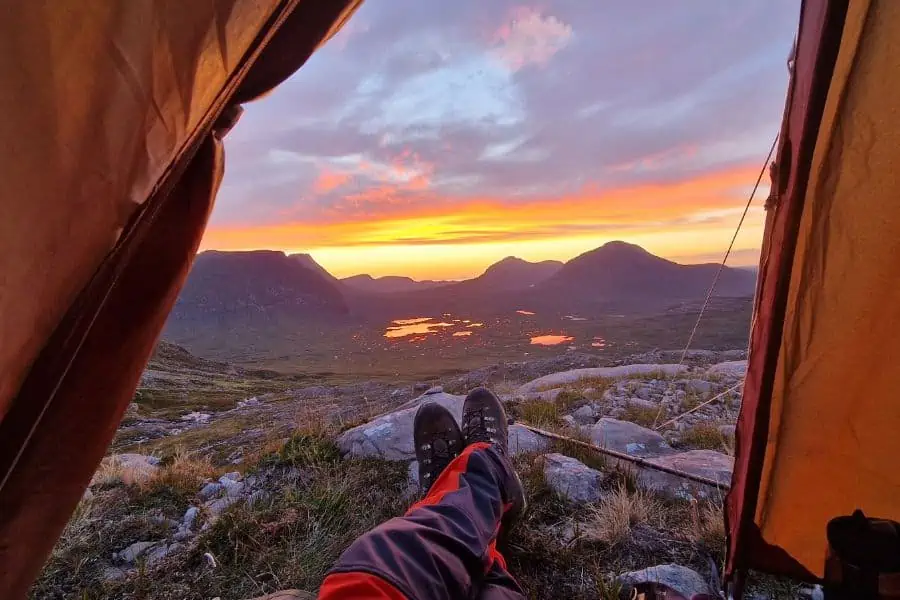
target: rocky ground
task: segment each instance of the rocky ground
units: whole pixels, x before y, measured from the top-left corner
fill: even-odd
[[[721,482],[730,481],[733,435],[746,363],[740,351],[679,353],[655,352],[600,366],[596,358],[572,353],[540,361],[500,364],[446,379],[391,386],[382,382],[324,385],[267,372],[247,372],[185,356],[174,346],[155,358],[121,428],[112,453],[101,466],[33,592],[34,598],[248,598],[290,587],[314,592],[328,567],[356,536],[389,517],[402,513],[418,493],[412,438],[412,419],[421,402],[440,402],[460,418],[465,390],[487,384],[503,398],[516,423],[510,426],[510,446],[532,507],[505,548],[511,568],[533,598],[618,598],[637,582],[662,579],[690,594],[717,588],[724,543],[721,490],[613,459],[571,442],[543,437],[523,426],[529,425]],[[798,588],[761,578],[754,589],[758,597],[795,598]]]

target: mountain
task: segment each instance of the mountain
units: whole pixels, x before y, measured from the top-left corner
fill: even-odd
[[[642,309],[704,298],[719,268],[717,264],[682,265],[654,255],[637,245],[615,241],[573,258],[537,288],[538,293],[546,297],[578,299],[584,303],[610,302]],[[714,296],[727,297],[752,296],[755,285],[755,274],[748,271],[725,267],[720,274]]]
[[[388,294],[408,292],[445,286],[454,282],[428,280],[418,281],[408,277],[398,276],[391,276],[373,277],[367,274],[361,274],[344,278],[340,280],[343,284],[356,291],[380,294]]]
[[[290,255],[287,257],[297,262],[304,267],[317,273],[327,280],[339,286],[339,280],[330,273],[323,267],[315,261],[311,255],[304,253],[299,253]]]
[[[537,262],[529,262],[519,258],[510,256],[498,261],[487,268],[484,273],[470,281],[481,286],[495,290],[517,290],[530,288],[548,279],[559,271],[563,266],[563,262],[552,260]]]
[[[239,335],[240,331],[249,328],[261,330],[286,326],[290,323],[342,317],[348,315],[348,307],[338,284],[320,268],[277,251],[262,250],[243,252],[206,251],[197,256],[187,280],[167,323],[165,333],[166,339],[191,346],[192,341],[209,338],[213,333]]]

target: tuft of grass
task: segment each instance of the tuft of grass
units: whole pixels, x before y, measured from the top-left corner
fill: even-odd
[[[621,418],[622,420],[629,421],[644,427],[652,427],[660,413],[660,409],[640,406],[629,404],[626,408]]]
[[[684,445],[699,449],[706,449],[722,451],[729,448],[729,439],[720,432],[717,426],[706,423],[698,423],[683,432],[680,437],[680,443]]]
[[[171,460],[164,464],[154,477],[137,485],[146,489],[163,488],[168,487],[183,495],[190,495],[196,492],[206,479],[213,476],[216,472],[208,456],[198,456],[179,448]]]
[[[633,527],[640,524],[651,524],[659,519],[663,507],[658,500],[648,492],[638,489],[630,492],[623,484],[607,496],[597,505],[591,508],[592,513],[591,519],[585,527],[585,533],[590,538],[604,543],[610,546],[615,546],[623,543],[630,539]]]
[[[537,427],[547,427],[558,426],[560,423],[560,413],[559,408],[555,402],[539,400],[535,400],[522,403],[520,407],[522,418],[525,422]]]
[[[700,405],[702,401],[699,395],[693,392],[688,391],[680,403],[680,407],[683,412],[691,410],[695,408]]]
[[[726,537],[723,503],[707,502],[701,503],[694,500],[691,504],[691,530],[690,537],[698,545],[718,557],[724,557]]]
[[[580,391],[568,389],[562,389],[554,401],[558,408],[565,412],[584,403],[585,399],[583,395]]]
[[[312,468],[329,469],[339,464],[341,460],[340,452],[333,440],[322,435],[306,433],[301,433],[293,436],[282,446],[278,452],[264,459],[265,464],[287,465],[300,468]]]

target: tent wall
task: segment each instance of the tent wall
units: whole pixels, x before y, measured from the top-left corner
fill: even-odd
[[[0,90],[3,196],[0,206],[0,429],[0,598],[23,597],[81,496],[113,436],[198,247],[222,172],[221,137],[239,113],[236,103],[266,92],[298,68],[353,10],[359,1],[237,0],[198,3],[137,1],[121,3],[83,1],[66,3],[20,3],[6,8],[0,26]]]
[[[900,360],[900,228],[900,112],[895,105],[900,89],[900,3],[884,0],[852,0],[846,5],[805,3],[798,48],[795,83],[786,118],[781,163],[791,174],[772,217],[762,267],[764,275],[751,343],[751,358],[739,431],[734,490],[729,498],[730,568],[755,568],[811,579],[823,577],[826,547],[825,528],[829,520],[861,508],[869,515],[900,520],[900,474],[895,465],[900,452],[900,403],[896,402]],[[782,327],[765,340],[761,334],[778,316],[778,301],[783,302]]]

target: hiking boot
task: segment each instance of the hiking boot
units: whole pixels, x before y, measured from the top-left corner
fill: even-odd
[[[508,457],[508,428],[506,412],[502,403],[493,392],[485,388],[476,388],[469,393],[464,402],[462,420],[462,429],[466,445],[481,442],[490,443],[503,457]],[[517,474],[510,465],[511,476],[506,484],[504,493],[508,508],[502,520],[501,535],[501,545],[505,545],[505,539],[518,519],[524,512],[527,506],[523,485]]]
[[[481,442],[486,442],[491,444],[504,456],[508,455],[508,437],[507,416],[501,401],[489,389],[479,387],[469,393],[464,402],[462,420],[462,431],[466,445]]]
[[[419,482],[424,494],[428,491],[440,474],[460,453],[464,446],[463,436],[453,415],[441,405],[433,402],[429,402],[420,406],[414,419],[414,442],[419,471]]]

